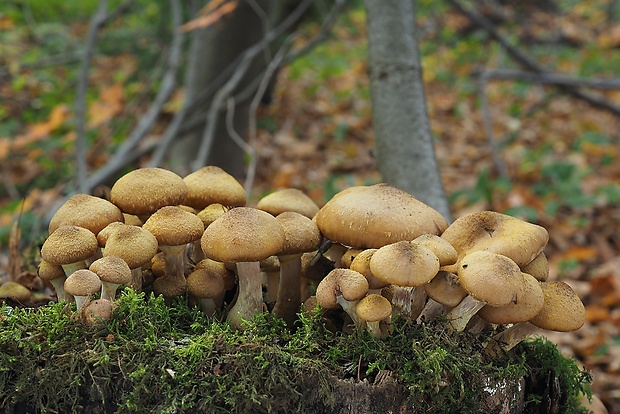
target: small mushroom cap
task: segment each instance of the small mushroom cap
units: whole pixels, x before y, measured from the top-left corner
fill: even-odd
[[[358,317],[367,322],[376,322],[384,320],[391,316],[392,312],[392,307],[390,301],[386,298],[377,294],[368,294],[357,303],[355,310]]]
[[[182,179],[187,184],[188,192],[184,204],[195,208],[201,210],[211,204],[218,203],[228,207],[239,206],[245,206],[247,195],[242,185],[231,175],[219,167],[215,166],[206,166],[188,175]]]
[[[39,264],[37,271],[38,276],[44,281],[48,281],[59,278],[65,278],[65,273],[62,266],[52,264],[44,260],[42,260]]]
[[[369,285],[369,289],[380,289],[388,285],[388,282],[375,276],[372,272],[370,267],[370,263],[371,259],[374,254],[378,249],[365,249],[358,253],[352,261],[349,268],[358,272],[364,275],[368,281]]]
[[[358,254],[365,250],[369,250],[370,249],[349,248],[344,251],[340,260],[341,267],[351,268],[351,264]],[[373,251],[375,250],[377,249],[373,249]],[[359,272],[362,273],[364,272]]]
[[[137,215],[150,215],[162,207],[182,204],[184,201],[188,192],[187,186],[181,177],[171,171],[159,168],[139,168],[131,171],[118,179],[113,186],[110,192],[110,201],[120,208],[122,212]]]
[[[116,229],[122,226],[126,225],[126,223],[120,222],[113,222],[109,224],[96,234],[97,240],[100,247],[105,247],[105,246],[110,235]],[[128,222],[127,225],[129,225]]]
[[[94,254],[99,246],[96,238],[92,231],[78,226],[61,226],[48,236],[41,249],[41,255],[44,260],[49,263],[59,265],[75,263],[85,260]]]
[[[544,296],[543,291],[538,280],[529,274],[522,273],[525,283],[525,289],[517,302],[500,307],[485,306],[478,311],[478,315],[488,322],[496,324],[508,324],[528,321],[537,315],[541,311],[544,301]]]
[[[439,234],[447,228],[448,224],[445,218],[441,214],[404,191],[385,184],[377,184],[370,186],[356,186],[348,188],[338,193],[321,208],[315,218],[318,226],[324,236],[333,241],[347,246],[361,248],[379,248],[385,245],[404,240],[410,241],[424,233]]]
[[[186,211],[176,206],[165,206],[158,210],[149,217],[142,227],[154,235],[160,246],[179,246],[200,239],[204,231],[204,226],[202,222],[196,215]]]
[[[203,269],[207,269],[209,272],[219,274],[223,280],[224,284],[224,287],[226,291],[230,290],[234,288],[236,284],[235,272],[227,268],[224,263],[220,262],[207,258],[205,258],[199,262],[195,265],[194,270]]]
[[[258,261],[277,254],[281,249],[284,242],[284,231],[280,223],[269,213],[250,207],[239,207],[229,210],[217,219],[205,230],[201,240],[201,247],[206,257],[221,262],[249,262]]]
[[[83,322],[87,325],[92,326],[102,321],[110,320],[112,318],[114,310],[114,305],[112,301],[105,299],[97,299],[90,302],[86,305],[82,311],[82,318]]]
[[[368,291],[368,283],[365,277],[358,272],[344,268],[338,268],[333,270],[318,284],[315,295],[322,308],[329,309],[338,308],[337,296],[341,295],[346,301],[355,301],[364,297]]]
[[[69,198],[59,209],[50,220],[48,231],[51,235],[59,226],[72,225],[79,226],[87,229],[96,234],[111,222],[120,222],[124,221],[123,214],[117,206],[107,200],[87,194],[76,194]]]
[[[524,266],[535,258],[543,249],[548,242],[549,236],[545,228],[508,215],[492,211],[479,211],[462,216],[453,222],[443,233],[441,237],[449,242],[459,252],[459,259],[471,252],[481,250],[501,254],[510,258],[520,266]]]
[[[276,220],[280,223],[284,231],[284,242],[278,255],[290,255],[303,253],[316,250],[321,242],[321,235],[316,223],[309,218],[299,213],[291,211],[286,211],[276,216]]]
[[[197,217],[202,221],[205,228],[207,227],[214,221],[227,211],[229,210],[229,208],[219,203],[213,203],[201,210],[197,213]]]
[[[424,287],[428,297],[446,306],[453,307],[457,306],[468,294],[460,285],[456,274],[444,271],[439,271],[435,277],[428,283]]]
[[[413,287],[423,285],[427,283],[436,275],[439,270],[439,260],[433,252],[426,248],[408,241],[400,241],[379,248],[372,256],[370,260],[370,269],[374,276],[388,283],[400,286]]]
[[[190,273],[187,277],[187,289],[190,294],[200,298],[214,298],[222,295],[225,291],[225,284],[222,273],[215,271],[215,272],[207,268],[199,268]],[[223,270],[227,270],[224,267]]]
[[[459,263],[458,271],[459,283],[474,298],[493,306],[505,306],[519,301],[525,288],[525,283],[521,271],[514,261],[507,257],[502,255],[485,251],[475,251],[465,256]]]
[[[549,264],[546,255],[542,252],[534,258],[531,262],[521,267],[523,272],[529,274],[535,278],[540,281],[547,281],[549,274]]]
[[[131,270],[125,261],[119,257],[110,255],[97,259],[90,265],[89,270],[97,274],[102,282],[106,282],[116,284],[130,284],[132,276]]]
[[[98,292],[101,287],[101,281],[97,274],[87,269],[79,269],[73,273],[65,280],[64,287],[66,293],[75,296],[89,296]]]
[[[308,218],[312,218],[315,216],[319,209],[318,205],[308,196],[299,189],[291,188],[283,188],[275,191],[265,196],[258,201],[257,208],[276,216],[286,211],[291,211],[299,213]]]
[[[117,227],[110,235],[105,246],[104,256],[117,256],[123,259],[131,269],[137,268],[150,261],[153,256],[157,253],[158,245],[156,238],[148,231],[140,227],[129,225]]]
[[[586,320],[586,315],[585,308],[581,300],[572,288],[564,282],[557,281],[540,283],[544,296],[544,303],[540,312],[533,318],[528,321],[539,328],[563,332],[576,330],[582,327]]]
[[[455,264],[458,258],[458,253],[454,247],[446,240],[434,234],[423,234],[414,239],[412,242],[428,249],[434,253],[439,259],[440,266]]]
[[[0,286],[0,298],[9,298],[15,301],[20,302],[26,302],[30,300],[31,296],[31,291],[27,288],[19,283],[12,281],[8,281]]]

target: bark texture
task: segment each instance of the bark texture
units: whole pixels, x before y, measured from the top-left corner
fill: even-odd
[[[373,124],[376,136],[376,156],[378,168],[385,182],[402,189],[439,211],[450,222],[451,215],[439,173],[428,117],[418,45],[415,35],[415,0],[364,0],[367,20],[369,71],[373,116]]]

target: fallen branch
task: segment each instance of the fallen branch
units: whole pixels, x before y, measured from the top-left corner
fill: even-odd
[[[532,83],[547,84],[575,87],[585,87],[595,89],[609,90],[620,89],[620,79],[595,79],[575,77],[552,73],[529,72],[525,71],[502,69],[483,69],[472,72],[472,74],[487,81],[492,80],[508,80],[523,81]]]

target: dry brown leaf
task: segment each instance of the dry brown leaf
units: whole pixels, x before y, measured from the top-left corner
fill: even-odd
[[[237,0],[225,1],[227,0],[219,0],[210,3],[201,10],[198,17],[181,26],[180,29],[183,32],[187,32],[192,30],[205,28],[221,19],[224,15],[229,14],[237,8],[238,2]]]

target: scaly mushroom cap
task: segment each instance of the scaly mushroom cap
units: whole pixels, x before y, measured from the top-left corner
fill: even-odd
[[[105,299],[96,299],[87,304],[82,311],[81,316],[84,323],[89,326],[92,326],[103,321],[111,320],[114,310],[114,305],[112,301]]]
[[[89,270],[97,274],[102,282],[107,282],[115,284],[129,284],[132,276],[131,269],[123,259],[117,256],[113,256],[109,255],[96,260],[90,265]]]
[[[66,276],[62,266],[52,264],[44,260],[42,260],[39,264],[37,271],[38,276],[44,281],[50,281],[56,279],[60,279],[60,278],[64,279]]]
[[[428,283],[424,287],[428,297],[441,304],[446,306],[453,307],[457,306],[467,295],[467,292],[459,284],[457,275],[446,271],[439,271],[435,277]]]
[[[218,203],[228,207],[241,206],[245,206],[247,195],[242,185],[231,175],[219,167],[215,166],[206,166],[188,175],[182,179],[187,184],[188,192],[184,204],[195,208],[201,210],[211,204]]]
[[[150,261],[153,256],[157,253],[158,245],[156,238],[148,231],[140,227],[129,225],[123,225],[112,231],[105,246],[104,256],[117,256],[123,259],[131,269],[135,269]]]
[[[408,241],[400,241],[379,248],[372,256],[370,260],[370,269],[374,276],[388,283],[399,286],[408,287],[413,287],[423,285],[429,282],[439,272],[439,260],[433,252],[426,248],[412,243]]]
[[[276,216],[276,220],[281,224],[284,231],[284,242],[282,248],[278,254],[279,256],[286,255],[299,254],[316,250],[321,242],[321,235],[319,230],[315,223],[309,218],[299,213],[287,211]]]
[[[64,288],[67,293],[74,296],[89,296],[93,295],[99,291],[101,287],[101,281],[97,274],[87,269],[78,269],[65,280]]]
[[[585,308],[581,300],[570,286],[564,282],[558,281],[540,283],[544,296],[544,302],[543,307],[539,313],[533,318],[528,321],[539,328],[563,332],[576,330],[582,327],[585,322],[586,318]]]
[[[475,251],[465,256],[459,263],[458,271],[459,283],[468,293],[476,299],[492,306],[505,306],[519,301],[525,288],[525,283],[521,271],[514,261],[507,257],[502,255],[485,251]]]
[[[104,199],[86,194],[76,194],[69,198],[59,209],[50,220],[48,229],[50,234],[54,232],[58,227],[68,225],[73,225],[85,228],[96,234],[107,225],[113,222],[123,222],[124,218],[122,213],[118,207],[112,203]]]
[[[367,322],[376,322],[384,320],[391,316],[392,312],[392,305],[388,299],[378,294],[368,294],[357,303],[355,310],[357,315],[363,320]]]
[[[214,298],[222,295],[225,291],[225,283],[223,277],[227,270],[223,267],[218,271],[214,271],[208,268],[202,268],[194,269],[194,271],[187,276],[187,292],[199,298]]]
[[[279,252],[284,242],[284,231],[279,222],[269,213],[250,207],[238,207],[230,210],[217,219],[205,230],[201,240],[201,246],[206,257],[221,262],[250,262],[262,260]]]
[[[44,260],[49,263],[59,265],[64,265],[79,262],[85,260],[94,254],[99,246],[96,238],[92,231],[78,226],[61,226],[48,236],[41,249],[41,255]]]
[[[459,259],[471,252],[481,250],[500,254],[509,257],[519,265],[523,266],[532,261],[543,249],[548,242],[549,236],[545,228],[504,214],[492,211],[481,211],[465,215],[454,221],[443,233],[441,237],[450,243],[459,252]]]
[[[316,291],[316,297],[319,304],[325,309],[333,309],[339,307],[337,298],[340,294],[346,301],[357,301],[364,297],[368,291],[368,283],[365,277],[359,273],[350,269],[338,268],[331,271],[318,285]]]
[[[323,235],[330,240],[350,247],[367,248],[379,248],[385,245],[404,240],[410,241],[424,233],[439,234],[448,227],[447,221],[441,214],[404,191],[385,184],[377,184],[372,186],[357,186],[348,188],[338,193],[320,209],[316,216],[316,222]]]
[[[177,246],[184,245],[199,239],[202,235],[204,230],[204,226],[201,220],[195,215],[176,206],[166,206],[161,208],[151,215],[144,224],[142,228],[148,231],[155,236],[160,246]]]
[[[544,293],[538,280],[532,276],[526,273],[522,273],[525,283],[525,288],[522,295],[516,303],[512,303],[508,305],[500,307],[495,307],[485,306],[478,311],[478,315],[488,322],[496,324],[510,324],[528,321],[537,315],[542,309],[544,301]]]
[[[105,227],[96,234],[97,240],[100,247],[104,248],[110,235],[111,235],[114,230],[122,226],[130,225],[122,222],[112,222]]]
[[[316,203],[308,196],[300,190],[293,188],[284,188],[267,195],[259,200],[257,204],[257,208],[276,216],[286,211],[292,211],[301,214],[310,219],[315,216],[319,209]]]
[[[219,203],[213,203],[201,210],[197,213],[197,217],[201,219],[205,228],[206,228],[214,221],[227,211],[229,210],[229,208]]]
[[[162,207],[182,204],[184,201],[188,192],[187,186],[181,177],[171,171],[159,168],[140,168],[129,172],[117,180],[110,191],[110,201],[120,208],[122,212],[137,215],[150,215]]]

